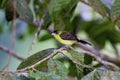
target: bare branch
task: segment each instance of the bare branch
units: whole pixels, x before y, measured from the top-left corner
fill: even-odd
[[[25,58],[19,55],[20,54],[13,51],[12,50],[5,47],[1,45],[0,46],[0,50],[1,50],[7,53],[8,54],[9,54],[20,60],[24,60]]]
[[[108,62],[102,59],[101,57],[89,52],[90,51],[77,51],[79,50],[75,51],[81,54],[82,53],[83,53],[87,54],[95,58],[97,61],[106,66],[109,67],[114,70],[119,70],[120,72],[120,68],[114,64],[110,62]]]
[[[120,65],[120,59],[118,58],[111,57],[93,48],[94,47],[87,46],[81,43],[74,43],[77,45],[81,48],[94,54],[101,57],[106,60],[106,61],[111,62],[117,65]]]
[[[75,43],[77,45],[81,48],[86,51],[85,52],[90,55],[93,56],[94,58],[96,58],[97,61],[99,61],[100,63],[105,64],[110,66],[116,68],[116,69],[119,69],[119,67],[117,67],[116,65],[114,65],[117,62],[117,63],[120,63],[120,60],[106,55],[103,53],[93,48],[92,46],[85,45],[81,43],[78,43],[79,42]],[[102,61],[101,59],[103,59]],[[104,60],[106,60],[105,62]],[[114,63],[114,64],[111,64]],[[108,61],[108,62],[107,61]]]
[[[14,1],[13,4],[13,27],[12,36],[11,47],[11,51],[14,47],[15,42],[16,30],[16,1]],[[9,68],[11,56],[10,54],[11,54],[9,51],[9,56],[8,56],[6,65],[4,69],[7,69],[8,71]]]
[[[81,64],[77,62],[67,55],[65,53],[61,52],[61,53],[69,59],[74,63],[83,68],[89,68],[93,69],[93,67],[86,65]]]
[[[87,5],[90,5],[88,1],[89,0],[80,0],[81,2]]]
[[[43,19],[39,20],[41,21],[36,21],[35,20],[34,25],[38,26],[38,28],[35,34],[31,44],[28,51],[28,56],[30,54],[32,49],[36,42],[39,34],[42,26],[43,24]]]
[[[31,66],[18,70],[19,71],[25,71],[27,69],[35,69],[33,68],[45,61],[49,59],[55,55],[59,52],[60,52],[66,49],[66,47],[61,47],[61,48],[56,50],[52,53],[50,54],[52,55],[48,56],[45,58],[36,63]]]

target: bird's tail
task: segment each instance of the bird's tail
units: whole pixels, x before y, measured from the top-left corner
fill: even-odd
[[[92,45],[92,44],[86,41],[82,40],[79,40],[77,41],[83,44],[85,44]]]

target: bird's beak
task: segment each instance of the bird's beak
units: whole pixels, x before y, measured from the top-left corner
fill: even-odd
[[[57,34],[53,33],[51,34],[54,36]]]

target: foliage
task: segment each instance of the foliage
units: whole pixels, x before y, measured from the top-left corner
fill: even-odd
[[[49,40],[53,37],[49,34],[51,33],[49,29],[53,25],[55,30],[62,30],[74,33],[80,35],[78,34],[84,32],[87,36],[87,38],[93,45],[94,46],[100,50],[104,49],[106,45],[106,42],[108,42],[112,45],[112,49],[117,52],[116,47],[120,42],[120,38],[119,34],[120,34],[119,28],[120,22],[120,0],[112,0],[108,2],[110,2],[114,1],[112,5],[108,7],[108,4],[105,3],[105,0],[89,0],[86,3],[87,0],[0,0],[0,10],[4,10],[5,14],[6,22],[11,23],[9,22],[14,22],[15,17],[19,20],[21,20],[27,24],[27,28],[16,26],[16,31],[17,31],[16,35],[18,40],[20,40],[20,38],[30,37],[32,35],[37,33],[34,31],[41,27],[41,31],[43,31],[46,33],[42,35],[41,36],[41,32],[38,31],[37,36],[39,43],[43,42],[44,40],[47,45],[47,40]],[[42,62],[36,66],[35,66],[33,70],[29,67],[53,54],[53,53],[59,49],[56,48],[47,48],[49,49],[40,50],[36,53],[28,57],[23,61],[21,62],[17,68],[17,70],[26,69],[28,76],[22,75],[19,76],[16,72],[14,74],[10,73],[9,75],[0,75],[0,80],[8,80],[8,78],[12,80],[66,80],[68,76],[70,76],[83,80],[107,80],[111,78],[111,80],[118,80],[120,75],[120,73],[115,71],[111,71],[107,66],[100,63],[94,60],[94,58],[89,55],[84,54],[82,53],[80,54],[72,50],[66,50],[62,51],[65,55],[63,55],[62,58],[58,55],[59,51],[54,55]],[[93,13],[93,18],[89,20],[85,20],[83,16],[82,17],[82,12],[77,9],[81,9],[85,8],[79,5],[84,5],[81,3],[84,3],[89,6],[89,8],[93,9],[93,12],[89,11],[86,12]],[[1,36],[4,31],[4,26],[2,22],[0,24],[0,34]],[[57,42],[54,41],[58,48],[62,46]],[[43,21],[42,27],[38,23],[36,26],[37,21],[41,23],[42,19]],[[12,32],[13,27],[9,26],[9,31]],[[99,14],[100,18],[96,18],[94,15]],[[75,47],[73,48],[77,49],[81,48]],[[15,3],[17,5],[14,7]],[[116,55],[114,51],[113,53],[115,55]],[[79,66],[81,65],[86,65],[84,66]],[[26,33],[21,33],[21,32],[25,32]],[[94,64],[94,62],[97,62],[97,63]],[[67,59],[66,56],[64,56],[67,55]],[[100,68],[103,67],[103,69]],[[20,36],[19,38],[17,37]],[[88,67],[85,66],[90,66]]]

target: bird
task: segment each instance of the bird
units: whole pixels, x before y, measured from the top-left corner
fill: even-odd
[[[52,33],[52,34],[58,42],[62,43],[62,44],[70,46],[76,43],[77,42],[81,42],[79,43],[86,44],[90,45],[92,44],[88,42],[80,39],[80,41],[75,34],[64,31],[54,30]]]

